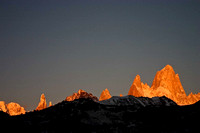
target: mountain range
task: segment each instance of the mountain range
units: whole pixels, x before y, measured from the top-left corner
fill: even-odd
[[[50,101],[48,107],[47,105],[46,98],[44,94],[41,95],[39,103],[36,109],[32,111],[26,112],[23,107],[16,103],[11,103],[7,104],[3,101],[0,102],[0,124],[2,128],[7,127],[12,127],[3,130],[7,132],[18,132],[23,133],[27,132],[32,133],[55,133],[59,132],[70,133],[84,132],[93,133],[91,132],[100,133],[107,133],[114,132],[121,133],[132,132],[137,133],[146,132],[169,133],[173,133],[177,132],[186,133],[196,132],[199,130],[198,125],[198,121],[200,118],[200,107],[199,94],[191,94],[187,96],[181,84],[179,76],[174,71],[170,65],[166,65],[162,70],[158,71],[150,88],[149,85],[142,83],[139,75],[136,76],[131,86],[127,96],[112,96],[107,88],[103,90],[99,99],[92,94],[80,89],[77,93],[73,93],[71,96],[67,96],[64,100],[54,105]]]
[[[130,133],[132,132],[137,133],[146,132],[169,133],[173,133],[177,132],[186,133],[197,132],[199,129],[198,125],[198,121],[200,118],[200,101],[192,105],[183,106],[179,106],[173,101],[165,96],[161,97],[155,97],[151,98],[143,97],[136,97],[129,95],[124,97],[116,96],[106,100],[95,102],[91,97],[85,98],[74,99],[73,101],[69,101],[63,100],[63,101],[45,109],[41,110],[35,110],[22,115],[10,116],[2,111],[0,111],[0,124],[2,128],[7,127],[12,127],[3,130],[7,132],[34,133],[58,133],[56,132],[71,133],[83,132],[94,133],[108,133],[112,132],[123,133]]]
[[[141,79],[139,75],[136,76],[132,84],[128,93],[128,95],[131,95],[135,97],[146,97],[151,98],[158,97],[162,97],[164,96],[174,101],[176,104],[181,105],[188,105],[193,104],[200,100],[200,93],[196,94],[191,93],[187,96],[184,89],[183,89],[178,73],[177,75],[171,65],[166,65],[163,69],[157,72],[152,83],[151,88],[148,84],[141,82]],[[106,88],[107,89],[103,90],[99,98],[99,99],[95,96],[94,96],[90,93],[85,92],[84,90],[80,90],[72,95],[66,97],[65,101],[74,101],[75,99],[86,98],[92,99],[93,101],[98,102],[98,101],[104,103],[104,100],[110,101],[110,103],[115,103],[116,98],[112,97],[108,89]],[[17,103],[12,102],[8,104],[7,105],[4,101],[0,101],[0,110],[9,114],[10,115],[16,115],[25,114],[26,110]],[[47,104],[46,99],[44,94],[42,94],[40,98],[40,102],[35,110],[39,111],[47,108]],[[49,107],[53,105],[49,102]],[[123,96],[120,93],[120,96],[118,99]]]
[[[141,82],[141,79],[139,75],[136,76],[132,84],[128,93],[128,95],[132,95],[136,97],[150,97],[148,98],[156,97],[160,97],[165,96],[177,103],[179,105],[186,105],[193,104],[198,101],[200,100],[200,93],[196,94],[193,94],[192,92],[187,96],[184,89],[183,89],[178,73],[177,75],[171,65],[166,65],[163,69],[157,72],[155,76],[152,84],[151,87],[146,83]],[[108,90],[102,92],[101,97],[100,95],[101,100],[106,100],[110,98],[110,94]]]

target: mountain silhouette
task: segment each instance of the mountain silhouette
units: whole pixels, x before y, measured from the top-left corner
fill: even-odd
[[[19,133],[27,132],[31,133],[54,132],[74,133],[79,132],[95,132],[99,133],[103,132],[107,133],[114,132],[133,132],[137,133],[144,132],[187,132],[194,132],[198,131],[198,121],[196,121],[200,119],[200,104],[198,101],[196,104],[185,106],[179,106],[174,102],[166,97],[160,97],[152,98],[140,97],[140,98],[128,95],[124,97],[113,97],[110,99],[96,102],[89,98],[84,98],[76,99],[73,101],[63,101],[50,107],[46,108],[42,110],[29,112],[23,115],[13,116],[12,117],[1,111],[0,112],[0,123],[2,127],[13,127],[11,128],[5,128],[6,132],[21,132]],[[114,103],[110,104],[110,100],[115,101]]]

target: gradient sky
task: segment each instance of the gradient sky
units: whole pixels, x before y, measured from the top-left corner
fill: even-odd
[[[141,75],[141,80],[151,85],[156,72],[168,64],[172,65],[176,73],[180,75],[181,82],[187,94],[200,92],[200,0],[159,0],[155,1],[149,0],[65,0],[61,1],[39,0],[26,0],[22,1],[18,0],[0,0],[0,100],[8,102],[16,102],[25,107],[26,110],[32,110],[37,107],[41,93],[45,93],[46,99],[54,104],[63,100],[68,96],[80,89],[90,92],[99,97],[103,89],[108,88],[112,95],[127,94],[134,79],[137,74]]]

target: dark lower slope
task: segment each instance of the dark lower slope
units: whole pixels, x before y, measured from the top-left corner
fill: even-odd
[[[106,105],[95,102],[90,99],[79,99],[71,102],[64,101],[56,105],[43,110],[39,111],[30,112],[24,115],[16,116],[11,117],[4,114],[1,114],[5,117],[0,117],[0,123],[2,127],[6,127],[7,132],[32,132],[37,133],[45,132],[50,133],[57,132],[96,132],[103,133],[119,132],[123,133],[130,132],[194,132],[198,131],[198,121],[200,118],[200,102],[193,105],[187,106],[158,106],[152,105],[137,107],[133,105]]]

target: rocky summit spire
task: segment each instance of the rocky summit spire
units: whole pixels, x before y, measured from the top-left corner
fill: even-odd
[[[87,99],[91,99],[96,102],[98,101],[98,98],[97,97],[92,95],[91,93],[87,93],[86,91],[80,89],[77,93],[73,93],[73,95],[66,97],[66,99],[64,100],[68,101],[72,101],[76,99],[83,98]]]
[[[135,79],[134,80],[132,85],[134,85],[141,88],[141,80],[140,75],[136,75]]]
[[[47,108],[47,106],[46,99],[44,94],[42,94],[40,98],[40,101],[36,109],[37,110],[41,110]]]
[[[142,97],[140,96],[145,97],[152,97],[150,96],[151,94],[150,95],[151,90],[150,87],[146,84],[144,84],[143,81],[142,83],[139,75],[137,75],[134,80],[132,84],[128,93],[128,95],[132,95],[138,97]]]
[[[143,94],[142,89],[141,80],[139,75],[137,75],[134,80],[132,84],[128,93],[128,95],[132,95],[138,97],[142,96]]]
[[[104,89],[100,96],[99,101],[110,99],[112,96],[111,97],[110,93],[106,87],[105,91]]]
[[[173,66],[167,65],[163,68],[163,69],[157,72],[154,79],[151,87],[154,89],[162,85],[163,86],[167,87],[168,86],[172,86],[173,82],[174,81],[181,82],[176,80],[179,80],[177,76],[176,78],[176,75],[172,67]]]
[[[155,95],[159,96],[163,96],[163,95],[171,99],[177,103],[181,105],[184,104],[188,100],[184,100],[186,99],[186,94],[183,88],[178,74],[175,74],[174,70],[173,70],[172,66],[168,65],[166,65],[163,69],[157,72],[152,84],[151,88],[155,91]]]
[[[186,94],[183,88],[178,74],[177,75],[171,65],[166,65],[163,69],[157,72],[154,79],[151,87],[150,87],[146,84],[144,84],[142,83],[139,75],[136,76],[131,86],[128,94],[131,95],[138,97],[158,97],[165,96],[176,102],[176,103],[180,105],[184,105],[191,104],[197,102],[200,98],[200,93],[198,94],[192,94],[192,93],[188,96],[186,96]]]

